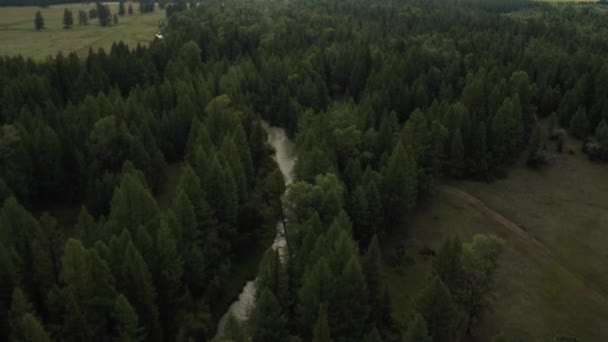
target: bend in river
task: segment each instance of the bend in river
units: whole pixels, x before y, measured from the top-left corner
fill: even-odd
[[[270,126],[267,122],[262,121],[262,125],[268,135],[268,143],[274,148],[275,152],[274,158],[278,165],[280,170],[284,177],[286,188],[292,183],[293,179],[292,174],[296,160],[295,147],[294,143],[288,138],[283,128]],[[216,336],[214,337],[213,341],[218,341],[223,334],[223,330],[230,312],[240,323],[246,320],[249,311],[254,303],[256,290],[256,278],[246,283],[237,300],[233,302],[227,311],[222,317],[219,322]],[[273,244],[273,248],[282,250],[285,246],[284,229],[282,222],[279,221],[276,227],[277,231]]]

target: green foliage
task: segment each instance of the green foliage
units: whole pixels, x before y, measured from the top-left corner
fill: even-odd
[[[414,209],[418,195],[417,190],[417,175],[416,162],[413,151],[409,148],[406,149],[400,142],[393,150],[386,166],[382,171],[384,180],[382,194],[384,198],[383,203],[383,207],[385,212],[384,217],[388,220],[400,220],[404,214],[409,213]]]
[[[420,314],[416,314],[410,322],[407,330],[405,333],[403,341],[406,342],[431,342],[432,340],[428,333],[427,327],[426,323],[424,319]]]
[[[461,134],[459,129],[457,129],[452,138],[450,146],[450,170],[453,177],[459,178],[464,175],[465,167],[465,160],[464,162],[465,154]]]
[[[34,316],[30,313],[26,313],[22,318],[19,327],[19,331],[16,336],[20,336],[18,340],[26,342],[49,342],[51,341],[50,337],[48,333],[44,328],[40,321]]]
[[[250,314],[248,322],[250,326],[251,341],[275,341],[277,342],[286,340],[287,334],[286,326],[287,321],[282,308],[277,299],[268,288],[263,287],[257,291],[255,307]]]
[[[490,307],[490,295],[493,283],[493,278],[498,266],[498,259],[503,249],[504,241],[496,236],[476,235],[471,243],[467,243],[463,245],[462,259],[464,283],[461,301],[463,308],[468,315],[467,332],[470,334],[473,323],[480,318],[483,313]]]
[[[332,340],[330,336],[330,329],[328,321],[327,313],[327,309],[325,304],[321,304],[319,307],[319,311],[316,322],[313,329],[313,335],[312,342],[331,342]]]
[[[73,24],[73,14],[71,10],[65,9],[64,12],[63,21],[64,29],[70,29]]]
[[[518,95],[513,98],[506,98],[494,117],[492,121],[492,147],[493,157],[498,165],[504,165],[512,160],[523,141],[524,131],[521,108]]]
[[[113,310],[113,317],[116,322],[116,340],[121,341],[137,341],[141,339],[139,335],[141,330],[138,328],[139,321],[137,314],[126,298],[121,293],[116,299]]]
[[[34,26],[37,31],[39,31],[45,28],[45,24],[44,19],[40,11],[37,11],[35,15]]]
[[[461,316],[453,299],[448,288],[444,284],[439,277],[434,277],[426,288],[419,295],[416,301],[416,308],[427,324],[428,329],[433,341],[456,341],[461,320]]]
[[[589,133],[590,129],[590,123],[589,123],[586,110],[581,106],[577,111],[572,117],[570,121],[570,132],[574,137],[578,139],[582,139],[586,138]]]

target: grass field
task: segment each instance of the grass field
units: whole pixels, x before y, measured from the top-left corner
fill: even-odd
[[[456,234],[467,240],[477,233],[490,233],[499,235],[508,242],[497,277],[493,312],[489,313],[476,332],[479,341],[486,341],[501,330],[512,341],[552,341],[555,336],[575,337],[580,341],[608,341],[608,248],[608,166],[590,163],[581,152],[574,155],[553,155],[551,165],[540,171],[530,170],[522,166],[513,168],[506,179],[489,184],[473,182],[459,182],[442,187],[432,203],[418,214],[402,234],[403,239],[391,239],[391,243],[385,243],[385,255],[393,253],[399,243],[404,243],[409,256],[405,266],[385,268],[397,317],[403,325],[411,315],[413,295],[425,285],[430,269],[430,260],[416,254],[421,246],[437,247],[443,237],[450,234]],[[571,148],[578,150],[579,142],[568,141]]]
[[[100,26],[97,19],[89,19],[89,24],[85,26],[78,26],[78,11],[83,10],[87,11],[95,6],[93,2],[87,5],[75,4],[58,5],[45,8],[31,7],[0,7],[0,55],[21,55],[38,60],[54,55],[61,51],[65,54],[75,52],[82,56],[86,56],[90,47],[96,50],[100,48],[109,49],[113,42],[123,41],[133,48],[138,44],[146,44],[154,38],[154,34],[158,31],[159,25],[165,18],[164,11],[159,9],[151,13],[140,14],[138,10],[138,4],[133,3],[134,14],[120,17],[117,25],[104,28]],[[63,29],[63,13],[65,8],[72,9],[74,20],[74,26],[68,30]],[[45,29],[39,32],[34,29],[34,15],[40,9],[45,21]],[[118,3],[109,3],[112,13],[118,13]],[[129,3],[125,3],[127,9]]]

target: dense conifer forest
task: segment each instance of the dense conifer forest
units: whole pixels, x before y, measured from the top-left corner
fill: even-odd
[[[590,8],[495,1],[466,1],[458,5],[442,1],[256,1],[195,2],[173,7],[163,38],[146,46],[128,47],[118,41],[109,51],[90,51],[87,58],[60,54],[40,63],[19,57],[0,57],[0,280],[0,336],[15,341],[208,341],[216,335],[217,321],[230,304],[220,300],[237,267],[253,248],[268,248],[259,266],[255,303],[245,323],[230,317],[225,341],[454,341],[469,335],[489,307],[493,278],[504,242],[497,237],[480,235],[469,241],[447,237],[433,260],[434,275],[422,293],[414,293],[416,311],[406,327],[396,325],[386,285],[380,275],[381,241],[404,229],[419,206],[432,200],[436,185],[446,179],[472,178],[487,181],[504,176],[509,165],[524,157],[532,168],[545,164],[544,149],[560,149],[565,133],[578,138],[589,157],[599,162],[608,160],[608,22],[604,13]],[[261,121],[284,128],[297,145],[296,181],[286,190]],[[162,209],[157,199],[175,163],[184,163],[170,204]],[[286,220],[286,254],[268,247],[276,221]],[[527,8],[539,9],[543,15],[526,19],[511,18],[502,13]],[[57,206],[80,208],[73,221],[51,215]],[[540,122],[549,121],[550,137],[540,137]]]

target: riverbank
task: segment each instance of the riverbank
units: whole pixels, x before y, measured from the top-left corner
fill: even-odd
[[[233,302],[219,320],[216,334],[212,341],[219,341],[223,333],[224,326],[231,313],[238,321],[246,321],[249,311],[254,304],[256,291],[255,280],[255,276],[257,272],[257,268],[265,251],[271,243],[270,240],[259,244],[251,257],[245,257],[246,260],[235,261],[238,266],[238,270],[236,276],[231,277],[231,281],[227,286],[227,298],[232,298]],[[294,143],[287,137],[286,133],[282,128],[274,127],[263,121],[262,125],[268,136],[268,144],[275,150],[274,158],[284,178],[286,189],[293,181],[293,171],[296,159]],[[272,247],[276,249],[281,249],[285,248],[285,240],[283,235],[282,220],[276,224],[276,234],[272,241]],[[228,302],[222,301],[227,306]],[[238,293],[235,291],[242,289]]]

